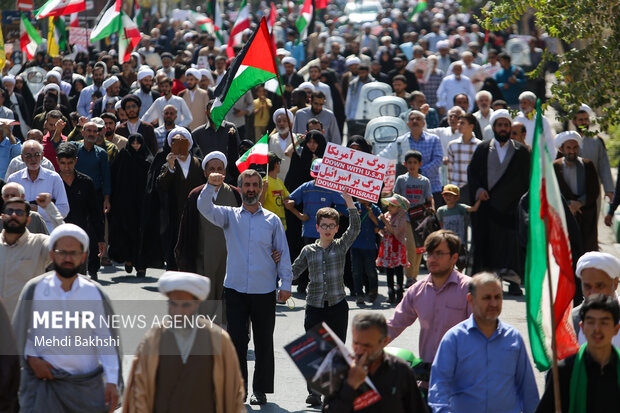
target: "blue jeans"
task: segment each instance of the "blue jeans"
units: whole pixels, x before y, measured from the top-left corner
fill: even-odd
[[[353,277],[355,293],[358,296],[363,295],[364,278],[363,277],[365,272],[369,283],[368,287],[370,292],[376,292],[378,288],[378,279],[375,261],[377,254],[377,250],[366,250],[354,248],[350,248],[351,258],[351,262]]]

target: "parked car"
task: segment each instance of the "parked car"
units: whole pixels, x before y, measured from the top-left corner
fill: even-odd
[[[351,1],[345,5],[343,16],[338,19],[342,23],[351,23],[356,26],[368,22],[373,22],[377,20],[377,16],[382,13],[384,10],[380,2],[376,1],[355,2]]]

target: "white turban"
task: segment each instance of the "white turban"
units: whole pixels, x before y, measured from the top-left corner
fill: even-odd
[[[16,84],[15,76],[10,74],[2,78],[2,82],[10,83],[14,85]]]
[[[285,114],[285,109],[283,108],[279,108],[274,112],[272,117],[274,122],[275,124],[276,122],[276,120],[279,115]],[[287,114],[291,124],[292,124],[294,120],[294,116],[290,110],[286,109],[286,114]]]
[[[581,278],[581,274],[584,269],[591,268],[597,269],[603,271],[612,279],[616,279],[620,278],[620,260],[611,254],[600,252],[588,252],[581,256],[577,263],[576,270],[576,275]]]
[[[203,171],[206,167],[209,161],[216,159],[222,161],[225,169],[227,166],[227,159],[224,153],[223,153],[219,151],[215,151],[211,152],[203,159],[202,164]]]
[[[152,69],[148,68],[144,69],[141,68],[138,73],[137,76],[137,80],[139,81],[147,77],[148,76],[154,77],[154,73]]]
[[[201,77],[207,77],[212,83],[213,81],[213,77],[211,71],[207,69],[200,69],[199,71],[201,75]]]
[[[566,142],[570,140],[576,140],[580,147],[581,145],[583,140],[581,136],[578,132],[574,131],[565,131],[556,135],[554,143],[557,149],[558,148],[559,149]]]
[[[295,66],[296,66],[296,59],[290,56],[286,56],[281,60],[282,64],[291,64]]]
[[[512,118],[508,110],[504,109],[500,109],[495,111],[494,111],[492,115],[491,114],[490,123],[492,127],[497,119],[503,118],[508,119],[511,123],[512,125]]]
[[[122,101],[120,100],[116,102],[114,108],[116,110],[118,110],[122,108]]]
[[[193,145],[193,140],[191,134],[186,128],[182,127],[176,127],[170,131],[168,135],[167,139],[169,146],[171,146],[173,137],[179,134],[185,137],[190,143],[190,149]]]
[[[289,51],[283,48],[280,48],[276,50],[276,55],[279,56],[289,56],[292,54]]]
[[[450,48],[450,44],[448,40],[444,40],[437,42],[437,45],[436,45],[438,49],[445,48]]]
[[[594,112],[592,110],[589,106],[585,104],[581,104],[579,108],[579,112],[584,112],[588,113],[589,116],[592,117],[594,116]]]
[[[199,70],[194,68],[190,68],[186,70],[185,74],[186,76],[190,75],[194,76],[197,80],[200,80],[202,76]]]
[[[89,243],[89,238],[87,234],[83,229],[78,226],[74,224],[65,223],[60,225],[54,229],[50,235],[49,240],[49,247],[51,251],[59,239],[66,237],[73,237],[82,244],[83,250],[84,252],[88,251]]]
[[[308,81],[302,83],[297,87],[300,89],[311,89],[313,92],[315,89],[314,85],[310,82],[306,82]]]
[[[161,293],[166,295],[171,292],[176,291],[182,291],[187,292],[198,298],[201,302],[207,298],[210,291],[210,279],[204,276],[195,273],[172,271],[166,271],[160,278],[158,282],[158,288]]]
[[[194,36],[195,35],[191,32],[186,32],[188,33],[185,33],[183,37],[185,41],[190,41]]]
[[[346,66],[349,66],[357,64],[358,66],[361,62],[361,60],[357,57],[350,57],[346,59]]]
[[[49,80],[50,77],[53,77],[57,79],[59,83],[61,80],[61,74],[54,70],[50,70],[46,75],[46,80]]]
[[[116,83],[120,81],[119,80],[116,76],[112,76],[104,81],[102,85],[104,89],[106,89],[110,87]]]
[[[44,93],[49,91],[50,90],[54,90],[58,93],[60,93],[60,88],[58,84],[50,83],[51,84],[47,84],[43,89],[43,91]]]

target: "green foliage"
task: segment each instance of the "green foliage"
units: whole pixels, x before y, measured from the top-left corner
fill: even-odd
[[[610,138],[606,142],[607,152],[609,157],[610,163],[612,167],[617,167],[620,162],[620,125],[614,125],[609,127],[609,132]]]
[[[584,102],[601,113],[598,123],[601,130],[609,131],[611,126],[620,125],[620,47],[620,0],[580,0],[576,1],[554,0],[496,0],[488,3],[479,17],[481,26],[489,30],[503,30],[518,22],[526,11],[533,11],[537,26],[549,35],[561,39],[567,46],[565,52],[556,56],[546,56],[557,61],[559,68],[555,74],[558,82],[551,87],[552,95],[552,102],[558,102],[566,111],[565,118],[570,118]],[[528,75],[533,77],[541,72],[542,66]]]

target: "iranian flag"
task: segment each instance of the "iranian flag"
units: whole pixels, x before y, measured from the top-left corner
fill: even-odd
[[[85,0],[49,0],[40,8],[35,12],[35,18],[40,19],[52,16],[61,16],[79,12],[86,10],[86,4]]]
[[[263,17],[258,28],[252,35],[239,54],[232,62],[214,93],[215,97],[211,112],[211,117],[215,127],[217,129],[232,106],[250,89],[271,79],[277,77],[275,62],[270,43],[270,38],[265,18]]]
[[[23,13],[20,13],[21,17],[20,26],[20,48],[29,61],[34,57],[38,45],[42,43],[42,39],[40,35],[34,26],[30,22]]]
[[[301,9],[298,17],[295,24],[298,31],[300,35],[299,41],[302,41],[307,38],[308,34],[308,28],[311,22],[314,13],[313,0],[305,0]]]
[[[236,161],[236,165],[238,169],[241,173],[248,169],[251,164],[268,164],[269,140],[268,134],[265,134],[260,140],[247,151]]]
[[[121,12],[121,27],[119,33],[119,62],[126,62],[130,60],[131,54],[137,46],[141,39],[141,35],[136,21],[128,16],[123,12]]]
[[[72,13],[70,17],[70,27],[80,28],[79,18],[78,13]]]
[[[271,34],[272,32],[274,24],[275,25],[277,14],[277,10],[275,4],[271,1],[270,10],[268,23],[268,29]]]
[[[228,57],[234,57],[234,46],[240,44],[242,39],[242,32],[246,29],[250,29],[249,8],[247,4],[247,0],[242,0],[241,6],[238,14],[234,24],[231,31],[226,50]]]
[[[91,33],[90,37],[91,43],[103,39],[111,35],[120,31],[122,24],[121,10],[122,8],[122,0],[108,0],[108,2],[97,18],[96,24]]]
[[[570,316],[575,289],[571,253],[564,209],[552,163],[555,156],[555,149],[544,138],[542,118],[543,111],[538,100],[536,110],[536,124],[532,147],[532,161],[529,197],[530,216],[525,276],[528,329],[532,354],[537,368],[542,371],[549,369],[552,364],[552,337],[554,333],[558,358],[562,359],[575,353],[579,347]]]
[[[418,14],[422,12],[427,9],[428,5],[427,4],[427,0],[419,0],[416,5],[414,9],[411,12],[409,16],[409,21],[413,21],[414,17]]]

